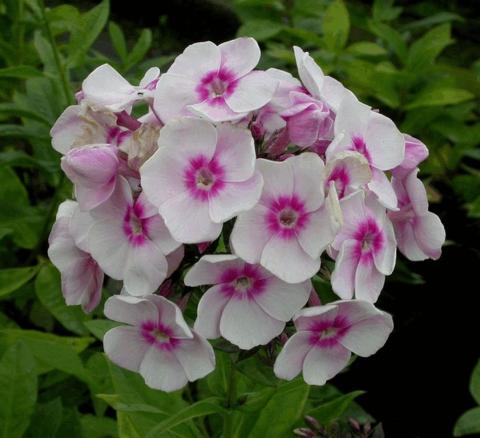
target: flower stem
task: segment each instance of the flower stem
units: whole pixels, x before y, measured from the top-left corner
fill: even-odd
[[[224,423],[223,438],[231,438],[233,435],[233,407],[235,403],[237,395],[236,394],[236,375],[235,362],[232,360],[230,364],[229,377],[227,385],[226,406],[229,412],[225,414],[224,419]]]

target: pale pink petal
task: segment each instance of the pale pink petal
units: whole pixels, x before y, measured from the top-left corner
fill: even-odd
[[[211,372],[215,367],[215,356],[211,345],[203,338],[195,333],[193,339],[188,339],[182,340],[178,346],[173,351],[173,353],[184,370],[188,380],[193,381],[202,378]]]
[[[264,292],[252,296],[256,302],[267,314],[276,319],[287,322],[292,318],[294,314],[298,311],[307,303],[312,286],[310,281],[306,281],[296,284],[288,284],[272,276],[266,280],[267,288]]]
[[[405,144],[405,154],[404,159],[400,166],[406,170],[410,170],[416,168],[423,161],[428,157],[429,153],[428,148],[419,140],[407,134],[404,134]]]
[[[334,240],[337,229],[331,216],[330,211],[325,207],[323,207],[318,210],[310,214],[308,222],[297,234],[298,241],[301,247],[311,258],[315,259],[319,258],[328,245]]]
[[[227,303],[222,313],[220,321],[220,331],[223,337],[240,348],[247,350],[259,345],[264,345],[280,334],[285,326],[285,322],[273,318],[263,311],[255,301],[247,299],[237,299],[233,298]]]
[[[323,182],[325,177],[324,170],[324,165],[322,160],[319,155],[311,152],[306,152],[288,159],[284,162],[289,164],[292,168],[294,180],[294,193],[301,197],[304,203],[307,212],[311,212],[320,208],[324,201],[324,195]]]
[[[301,247],[296,239],[284,239],[279,236],[273,236],[264,247],[261,258],[261,265],[285,282],[290,283],[298,283],[307,280],[316,274],[320,267],[320,258],[315,259],[309,256]],[[288,257],[284,256],[288,253]]]
[[[339,250],[343,241],[347,239],[353,239],[357,230],[359,224],[363,222],[367,216],[367,212],[365,206],[365,197],[363,192],[359,190],[346,197],[341,200],[340,204],[343,220],[343,225],[332,244],[335,250]]]
[[[441,254],[441,249],[446,237],[445,229],[439,217],[433,213],[429,212],[427,214],[418,218],[414,228],[415,236],[419,246],[426,255],[435,260],[439,258]]]
[[[225,254],[213,254],[211,255],[204,255],[188,272],[184,279],[185,285],[192,287],[202,285],[216,284],[220,282],[222,275],[227,269],[236,268],[241,268],[245,263],[235,255]]]
[[[303,84],[310,94],[316,97],[320,97],[322,86],[323,88],[324,75],[321,69],[310,56],[308,52],[304,52],[301,48],[294,46],[293,48],[299,76]]]
[[[328,105],[331,109],[338,113],[341,103],[345,95],[354,95],[351,91],[347,89],[337,80],[329,76],[325,76],[323,80],[323,86],[321,90],[321,97]]]
[[[122,326],[111,329],[105,333],[103,340],[104,350],[109,359],[116,364],[131,371],[138,372],[145,355],[150,347],[142,338],[139,329],[135,327]]]
[[[69,225],[69,230],[74,240],[76,245],[81,249],[86,252],[90,252],[88,246],[88,234],[91,227],[95,221],[89,212],[84,212],[79,209],[78,204],[70,220]]]
[[[198,102],[198,97],[195,89],[197,85],[195,81],[180,75],[167,73],[160,76],[155,90],[154,97],[153,107],[156,115],[161,119],[162,123],[166,123],[172,119],[182,116],[192,115],[187,106]]]
[[[138,326],[144,321],[150,321],[157,322],[159,319],[158,314],[158,310],[154,304],[147,299],[123,295],[114,295],[107,299],[104,309],[104,313],[107,318],[116,321],[125,323],[134,326]]]
[[[327,162],[325,171],[327,176],[331,175],[337,167],[343,168],[346,172],[349,178],[348,185],[355,189],[361,187],[369,182],[372,176],[372,173],[368,162],[362,154],[354,151],[344,151],[333,156],[332,159]]]
[[[176,338],[185,339],[189,339],[193,338],[193,334],[189,327],[185,321],[182,312],[178,306],[164,297],[157,295],[149,295],[147,299],[156,306],[158,314],[158,320],[170,327],[173,331],[173,336]]]
[[[342,133],[351,141],[352,138],[357,137],[364,139],[372,112],[370,107],[358,101],[353,94],[347,94],[343,99],[336,115],[334,126],[335,135]]]
[[[271,237],[265,221],[265,217],[267,213],[267,209],[258,203],[252,210],[239,214],[234,225],[230,238],[230,242],[233,252],[249,263],[259,263],[263,249]]]
[[[195,81],[199,81],[204,74],[213,71],[217,71],[221,64],[221,53],[219,48],[213,43],[209,41],[192,44],[187,47],[175,60],[167,72],[167,74],[175,74],[187,77]],[[165,74],[159,77],[160,79],[165,76]]]
[[[157,246],[149,241],[143,245],[134,247],[129,250],[128,259],[123,276],[124,286],[130,295],[141,296],[154,293],[166,277],[168,266],[165,256]]]
[[[148,237],[151,241],[162,253],[166,255],[171,253],[177,249],[182,245],[173,238],[169,232],[162,218],[158,215],[149,218],[147,231]]]
[[[158,209],[163,218],[168,229],[175,240],[182,243],[198,243],[215,240],[220,234],[222,228],[222,224],[214,223],[211,218],[209,212],[209,203],[192,198],[189,193],[185,192],[162,203]]]
[[[171,351],[161,350],[151,346],[145,355],[140,365],[139,372],[145,380],[146,385],[152,388],[168,392],[179,390],[189,382],[183,368],[177,359]]]
[[[247,112],[234,112],[227,104],[223,96],[219,96],[214,98],[208,98],[201,102],[187,106],[188,110],[193,114],[207,119],[212,122],[216,123],[230,121],[234,122],[241,119],[247,115]]]
[[[112,194],[107,201],[94,209],[90,210],[90,213],[94,219],[99,219],[101,220],[106,219],[110,220],[112,224],[118,225],[123,223],[123,219],[125,212],[129,205],[133,205],[133,198],[131,186],[125,177],[118,177],[114,192]]]
[[[371,111],[368,123],[368,128],[366,132],[365,139],[373,166],[381,170],[387,170],[399,165],[403,161],[405,150],[405,141],[403,136],[393,122],[393,121],[381,114]]]
[[[150,67],[145,73],[139,84],[140,89],[141,88],[145,88],[156,79],[160,76],[160,69],[157,67]]]
[[[396,261],[396,250],[397,244],[394,231],[393,226],[390,220],[387,216],[384,216],[381,225],[385,240],[381,249],[381,250],[373,252],[374,263],[379,272],[385,275],[391,275],[394,269]]]
[[[198,333],[208,339],[214,339],[221,336],[220,329],[220,320],[224,309],[230,298],[221,292],[222,286],[216,285],[205,292],[200,299],[197,310],[197,319],[195,320],[194,329]]]
[[[82,110],[81,105],[72,105],[67,107],[55,122],[50,132],[50,136],[52,137],[52,147],[58,152],[65,155],[73,146],[76,142],[77,138],[82,134],[84,127],[80,117]],[[99,142],[105,141],[105,138],[98,138]]]
[[[368,183],[368,187],[378,198],[378,200],[382,205],[391,210],[396,210],[398,202],[397,201],[397,197],[391,183],[388,179],[384,172],[374,168],[372,170],[372,180]]]
[[[428,211],[428,202],[426,190],[424,185],[422,181],[417,177],[418,169],[411,171],[407,176],[404,181],[404,185],[409,199],[413,209],[417,215],[425,215]]]
[[[183,245],[181,245],[176,249],[170,253],[166,256],[168,266],[167,277],[167,278],[171,276],[178,268],[183,260],[185,253],[185,249]]]
[[[307,307],[301,310],[297,313],[293,319],[295,326],[298,331],[310,331],[312,328],[312,324],[325,321],[333,321],[337,315],[338,309],[338,305],[333,304],[320,305],[322,306]]]
[[[262,198],[262,202],[269,203],[273,198],[277,198],[279,196],[288,196],[292,194],[294,189],[294,180],[293,167],[283,162],[279,162],[263,159],[257,159],[257,169],[262,173],[264,184]]]
[[[215,153],[215,158],[218,162],[225,170],[225,174],[222,179],[229,182],[240,182],[251,178],[255,170],[256,157],[254,140],[249,130],[243,128],[222,124],[217,127],[217,147]]]
[[[417,242],[412,223],[408,222],[400,222],[398,223],[394,223],[395,231],[398,247],[401,253],[407,258],[412,261],[422,261],[427,259],[430,257],[424,253]]]
[[[235,112],[248,112],[256,110],[267,104],[272,98],[278,84],[276,80],[275,80],[266,73],[262,71],[253,71],[237,81],[234,91],[225,100],[229,107]]]
[[[383,287],[385,282],[385,275],[379,272],[375,266],[372,259],[366,259],[360,261],[358,264],[355,276],[355,294],[356,298],[374,303],[376,302]]]
[[[291,380],[302,372],[304,359],[312,347],[309,341],[310,334],[306,332],[298,332],[291,337],[284,346],[276,359],[274,366],[274,373],[279,378],[287,380]]]
[[[253,70],[260,60],[260,49],[257,42],[252,37],[243,37],[223,43],[219,45],[222,61],[222,66],[234,74],[235,78],[240,78]]]
[[[340,251],[336,259],[335,266],[331,279],[333,291],[342,299],[349,299],[353,297],[355,286],[355,275],[359,261],[358,246],[357,242],[353,240],[345,240],[340,248]]]
[[[306,383],[312,385],[324,385],[325,383],[336,375],[348,364],[351,354],[346,348],[341,345],[337,345],[327,348],[315,347],[310,350],[305,357],[303,364],[303,377]]]
[[[209,213],[212,220],[217,223],[223,223],[244,211],[249,210],[255,206],[259,200],[262,192],[263,184],[263,179],[261,173],[256,171],[251,178],[245,181],[239,182],[232,182],[226,183],[225,189],[209,200]]]

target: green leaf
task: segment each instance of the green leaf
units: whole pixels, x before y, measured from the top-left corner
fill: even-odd
[[[417,75],[428,66],[432,65],[437,57],[448,45],[452,44],[450,24],[443,24],[432,29],[411,45],[406,61],[406,68]]]
[[[0,298],[2,298],[17,290],[18,289],[33,278],[37,274],[40,265],[35,266],[19,268],[4,269],[0,270]]]
[[[474,98],[474,95],[468,91],[458,88],[445,88],[435,89],[429,88],[418,93],[413,100],[405,106],[405,109],[409,110],[422,107],[452,105],[460,103]]]
[[[470,393],[471,393],[477,403],[480,404],[480,360],[479,360],[476,365],[472,373],[469,386]]]
[[[381,56],[387,54],[387,51],[383,47],[371,42],[366,41],[362,41],[353,44],[348,47],[347,51],[352,54],[362,56]]]
[[[39,114],[33,109],[25,109],[14,103],[0,103],[0,115],[15,117],[20,117],[29,118],[40,122],[50,127],[50,122]]]
[[[96,352],[88,360],[86,364],[86,368],[88,375],[88,384],[92,400],[96,414],[100,416],[104,414],[107,407],[105,401],[99,398],[98,394],[112,393],[114,390],[109,368],[108,360],[103,353]]]
[[[61,398],[58,397],[46,403],[37,404],[34,414],[31,421],[30,426],[25,435],[24,438],[46,438],[55,437],[58,430],[62,422],[63,408]]]
[[[68,47],[69,58],[68,59],[68,65],[73,67],[79,65],[84,56],[100,34],[106,24],[109,13],[109,0],[103,0],[101,3],[82,15],[80,18],[78,26],[72,30],[70,41]]]
[[[131,51],[128,55],[126,60],[127,68],[130,68],[138,63],[143,60],[145,56],[150,48],[152,43],[152,33],[150,29],[143,29],[141,34],[137,42]]]
[[[145,438],[159,438],[164,436],[163,434],[172,428],[198,417],[202,417],[216,413],[218,414],[228,412],[220,404],[221,398],[213,397],[195,403],[187,407],[156,426],[147,434]]]
[[[114,419],[106,417],[97,417],[93,415],[83,415],[80,419],[81,424],[83,433],[83,437],[94,438],[118,437],[117,424]]]
[[[395,29],[387,24],[373,21],[369,19],[368,23],[368,27],[373,34],[385,41],[390,48],[397,56],[400,61],[404,63],[408,51],[407,46],[404,39],[400,33]]]
[[[323,31],[325,44],[328,49],[336,52],[344,48],[347,42],[350,28],[350,21],[348,11],[343,1],[344,0],[334,0],[325,11],[323,22]]]
[[[455,437],[476,434],[480,433],[480,407],[476,407],[465,412],[457,421],[454,427],[453,433]]]
[[[84,381],[88,381],[84,366],[77,353],[82,351],[92,342],[92,338],[69,337],[59,336],[32,330],[8,329],[2,329],[0,332],[0,352],[19,341],[23,341],[28,347],[37,360],[39,372],[45,372],[52,369],[56,369],[75,376]]]
[[[400,15],[402,11],[402,7],[393,7],[394,0],[375,0],[373,6],[372,11],[374,20],[381,21],[390,21],[396,19]]]
[[[0,386],[1,390],[0,417],[0,437],[5,438],[21,438],[30,423],[30,418],[33,413],[37,395],[37,376],[35,370],[35,361],[27,346],[23,343],[17,342],[8,349],[0,360]]]
[[[127,55],[127,46],[126,42],[125,37],[122,30],[115,22],[111,21],[109,24],[109,32],[110,38],[114,47],[122,62],[125,62]]]
[[[34,38],[33,40],[34,46],[44,66],[45,72],[53,75],[58,76],[58,69],[56,64],[54,52],[51,46],[47,40],[43,35],[40,30],[36,30],[34,34]]]
[[[113,321],[101,319],[97,319],[93,320],[85,321],[83,323],[86,328],[98,339],[102,341],[105,334],[110,329],[121,325],[120,323]]]
[[[82,323],[89,318],[84,313],[79,306],[67,306],[61,290],[61,281],[59,272],[52,264],[48,263],[41,268],[35,282],[35,291],[39,300],[46,309],[67,329],[79,335],[87,335],[88,331]]]
[[[255,20],[250,20],[243,24],[239,29],[237,33],[238,36],[247,36],[255,38],[258,41],[264,41],[272,38],[280,33],[284,27],[282,24],[273,21],[261,19],[253,19]]]
[[[238,436],[263,437],[279,437],[290,436],[295,423],[302,417],[310,388],[302,380],[298,379],[291,382],[281,384],[273,395],[260,412],[258,417],[249,431],[243,430],[239,430]]]
[[[44,74],[37,69],[31,66],[25,65],[14,66],[10,67],[0,68],[0,78],[26,79],[34,77],[42,76]]]
[[[326,425],[330,423],[335,420],[339,419],[353,401],[356,398],[364,393],[364,391],[356,391],[340,396],[308,411],[308,415],[315,417],[322,425]]]

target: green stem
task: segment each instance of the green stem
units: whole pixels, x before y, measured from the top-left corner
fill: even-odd
[[[231,438],[233,435],[233,412],[232,408],[234,407],[237,397],[236,392],[236,373],[235,364],[233,359],[230,364],[230,369],[229,378],[227,386],[226,402],[226,406],[229,412],[225,414],[224,419],[224,429],[223,434],[224,438]]]
[[[68,80],[64,66],[61,61],[59,51],[52,33],[50,25],[46,15],[44,1],[42,0],[38,0],[39,5],[41,10],[41,16],[45,30],[46,35],[52,50],[56,66],[63,89],[67,103],[70,105],[74,103],[73,94],[72,96],[69,80]]]

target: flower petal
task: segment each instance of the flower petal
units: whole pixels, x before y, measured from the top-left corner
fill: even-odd
[[[439,217],[433,213],[429,212],[427,214],[418,218],[414,230],[417,242],[422,250],[426,254],[431,258],[435,260],[439,258],[441,254],[441,248],[445,241],[446,236],[444,227]]]
[[[307,354],[303,363],[303,377],[306,383],[312,385],[324,385],[325,383],[336,375],[348,364],[351,354],[346,348],[341,345],[337,345],[329,348],[313,347]]]
[[[353,240],[347,240],[343,242],[335,263],[335,268],[332,274],[331,281],[333,290],[337,295],[343,299],[349,299],[353,297],[355,286],[355,275],[359,260],[359,255],[357,251],[357,242]]]
[[[216,285],[206,291],[202,296],[199,302],[197,310],[197,318],[194,324],[194,330],[207,339],[214,339],[221,336],[220,329],[220,322],[223,311],[230,298],[221,292],[221,285]]]
[[[274,373],[279,378],[287,380],[291,380],[297,376],[302,371],[304,359],[312,347],[309,341],[310,334],[306,332],[298,332],[291,337],[284,346],[276,359],[274,366]]]
[[[107,299],[105,304],[104,313],[106,317],[112,320],[135,326],[139,325],[144,321],[151,321],[156,322],[159,320],[158,311],[154,304],[147,299],[123,295],[114,295]]]
[[[374,303],[376,302],[385,282],[385,275],[379,272],[375,266],[372,258],[362,259],[358,264],[355,276],[355,294],[356,298]]]
[[[121,327],[116,327],[106,332],[103,339],[104,350],[109,359],[116,364],[131,371],[138,372],[145,355],[150,347],[142,338],[139,330],[135,327],[119,326]]]
[[[192,287],[202,285],[217,284],[221,281],[221,277],[225,270],[233,268],[238,268],[243,267],[244,262],[235,255],[225,254],[212,254],[202,256],[198,262],[190,269],[184,279],[185,285]]]
[[[292,168],[294,179],[294,193],[301,197],[305,204],[306,211],[310,212],[318,209],[324,203],[324,181],[325,175],[323,162],[319,155],[311,152],[306,152],[286,160]]]
[[[222,67],[228,68],[228,71],[233,73],[235,78],[239,78],[244,76],[255,68],[260,59],[260,49],[257,42],[252,37],[242,37],[226,42],[219,45],[222,61]]]
[[[178,346],[173,351],[173,353],[183,368],[189,381],[193,381],[204,377],[212,371],[215,367],[215,356],[211,345],[203,338],[195,333],[193,339],[182,340]]]

